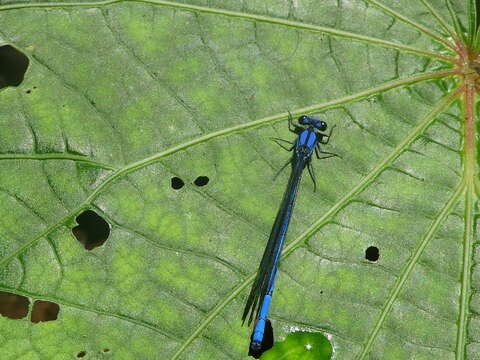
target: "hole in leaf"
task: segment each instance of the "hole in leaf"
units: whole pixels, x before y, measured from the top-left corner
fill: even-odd
[[[374,246],[371,246],[367,248],[365,252],[365,258],[370,261],[375,262],[379,259],[379,250],[378,248]]]
[[[273,347],[274,339],[273,332],[273,328],[269,319],[268,318],[265,324],[264,335],[260,349],[254,349],[250,348],[249,351],[248,355],[254,357],[255,359],[259,359],[262,355],[265,352]],[[252,333],[251,339],[253,338],[253,334]]]
[[[31,92],[30,88],[29,90],[26,91],[27,94],[30,94]]]
[[[27,297],[22,296],[15,294],[0,291],[0,314],[11,319],[19,319],[23,318],[28,314],[29,300]]]
[[[33,305],[31,320],[34,323],[49,321],[52,321],[57,319],[60,308],[58,304],[52,302],[46,301],[36,300]]]
[[[183,180],[178,177],[173,177],[171,180],[171,185],[173,189],[177,190],[182,188],[185,184]]]
[[[104,353],[111,351],[107,348],[106,348],[102,350],[104,351],[102,352],[106,352]]]
[[[5,45],[0,47],[0,89],[9,86],[16,86],[20,85],[24,78],[24,75],[28,67],[29,63],[28,57],[18,50],[13,47],[9,45]]]
[[[77,354],[77,358],[82,358],[86,355],[86,351],[82,351]]]
[[[206,176],[199,176],[194,180],[194,184],[200,187],[203,186],[207,185],[209,181],[209,178]]]
[[[110,234],[110,225],[100,216],[95,212],[91,210],[87,210],[76,217],[76,220],[79,225],[73,228],[72,232],[79,242],[82,243],[87,250],[91,250],[104,244]]]

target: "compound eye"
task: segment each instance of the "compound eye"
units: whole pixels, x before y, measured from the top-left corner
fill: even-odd
[[[316,125],[317,128],[321,131],[325,131],[327,128],[327,123],[323,121],[319,121]]]
[[[305,115],[303,115],[298,118],[298,120],[299,124],[304,125],[305,125],[309,124],[309,120],[307,116]]]

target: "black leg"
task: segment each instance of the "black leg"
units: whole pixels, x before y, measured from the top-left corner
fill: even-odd
[[[292,132],[294,132],[293,118],[291,113],[290,112],[289,110],[288,112],[289,116],[288,118],[288,122],[289,130]],[[292,128],[293,126],[293,130]]]
[[[269,139],[276,140],[288,143],[292,145],[293,145],[293,142],[283,139],[274,137],[272,137]]]
[[[340,158],[343,158],[339,155],[334,153],[323,151],[321,150],[319,145],[317,143],[317,146],[315,148],[315,152],[318,159],[322,159],[334,156],[336,156]],[[324,157],[320,157],[319,154],[327,154],[331,156]]]
[[[291,162],[291,160],[288,160],[277,172],[274,176],[273,180],[275,181],[278,176]]]
[[[292,115],[289,110],[288,112],[289,116],[288,121],[289,130],[294,133],[297,134],[299,134],[303,129],[302,127],[298,126],[293,123],[293,119]]]
[[[325,159],[333,157],[337,156],[335,157],[339,157],[342,158],[337,154],[329,154],[329,155],[317,158],[320,159]]]
[[[307,168],[314,185],[314,192],[316,192],[316,183],[314,170],[310,160],[310,162],[307,164]]]
[[[336,125],[333,125],[328,135],[323,135],[322,140],[320,142],[323,144],[328,144],[329,141],[332,134],[333,130],[334,129]],[[326,137],[326,139],[324,142],[324,137]]]
[[[294,145],[290,142],[289,141],[277,138],[271,138],[275,143],[284,149],[288,151],[292,151],[292,150],[294,147]],[[283,144],[279,143],[279,141],[283,141],[288,143],[292,145],[290,148],[285,147]]]

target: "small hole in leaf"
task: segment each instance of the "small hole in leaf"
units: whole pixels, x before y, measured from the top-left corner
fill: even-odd
[[[34,302],[32,311],[31,320],[34,323],[49,321],[52,321],[57,319],[60,308],[58,304],[51,302],[38,300]]]
[[[24,78],[24,76],[29,64],[29,59],[21,52],[10,45],[0,46],[0,89],[9,86],[17,86],[21,84]]]
[[[371,246],[367,248],[365,252],[365,258],[370,261],[374,262],[378,260],[379,258],[379,250],[378,248],[374,246]]]
[[[183,180],[178,177],[173,177],[171,180],[171,185],[173,189],[177,190],[182,188],[185,184]]]
[[[200,187],[203,186],[207,185],[209,181],[209,178],[206,176],[199,176],[194,180],[194,184]]]
[[[82,358],[86,355],[86,351],[82,351],[77,354],[77,358]]]
[[[104,244],[110,234],[110,225],[100,216],[95,212],[91,210],[87,210],[76,217],[76,220],[79,225],[73,228],[72,232],[79,242],[82,243],[87,250],[91,250]]]
[[[104,351],[102,352],[106,352],[104,353],[111,351],[107,348],[106,348],[102,350]]]
[[[26,91],[27,94],[30,94],[31,92],[30,88],[29,90]]]
[[[28,313],[29,299],[26,297],[6,292],[0,291],[0,314],[11,319],[20,319],[25,317]]]

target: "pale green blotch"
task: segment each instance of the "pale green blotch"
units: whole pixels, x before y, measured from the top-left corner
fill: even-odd
[[[39,142],[43,142],[51,146],[51,145],[55,144],[59,149],[63,150],[64,145],[57,135],[62,133],[61,122],[58,121],[58,116],[55,109],[52,112],[52,102],[58,109],[58,99],[53,99],[49,94],[41,93],[41,95],[29,98],[29,102],[27,104],[31,119],[32,118],[36,120],[31,124],[35,131]]]
[[[35,353],[38,351],[33,349],[31,350],[19,357],[16,358],[19,360],[41,360],[41,358]]]
[[[142,275],[144,271],[145,263],[144,257],[141,250],[133,246],[124,246],[122,247],[117,247],[116,253],[112,259],[110,275],[115,285],[121,293],[126,294],[137,291],[138,284],[144,281]]]
[[[26,359],[38,359],[30,356],[37,356],[31,352],[32,347],[29,340],[25,339],[24,341],[22,338],[23,332],[17,332],[19,337],[17,338],[12,338],[6,341],[2,345],[2,358],[11,359],[19,359],[18,355],[26,353],[30,357]],[[14,331],[15,326],[9,326],[7,328],[9,332]],[[9,320],[12,321],[20,321],[18,320]],[[2,319],[0,316],[0,322]]]
[[[150,201],[156,201],[164,196],[164,192],[157,183],[149,183],[143,184],[142,182],[142,190],[144,198],[148,199]],[[166,184],[166,181],[162,181],[162,183],[165,182]]]
[[[25,280],[22,288],[29,292],[53,292],[61,277],[60,265],[56,257],[54,251],[48,241],[48,240],[44,238],[38,242],[22,257],[25,264]]]
[[[277,58],[284,58],[285,62],[289,62],[290,58],[294,56],[294,52],[298,49],[299,44],[298,43],[301,39],[298,31],[292,28],[277,26],[273,28],[268,24],[263,24],[259,23],[257,26],[257,41],[260,42],[259,46],[263,48],[267,52],[271,52]]]
[[[174,63],[170,64],[169,71],[165,76],[167,76],[169,82],[174,83],[184,83],[191,80],[192,74],[197,74],[200,70],[200,72],[204,71],[203,66],[205,65],[201,58],[196,56],[194,57],[193,56],[180,59]],[[187,88],[183,90],[188,91]],[[199,75],[192,75],[197,76]]]
[[[71,231],[74,227],[78,225],[76,222],[69,224],[65,224],[70,226],[66,227],[62,227],[53,233],[49,236],[53,241],[55,247],[61,259],[63,264],[68,264],[72,262],[77,260],[79,255],[84,255],[85,251],[83,247],[74,236]]]
[[[156,105],[147,97],[140,97],[122,112],[119,120],[124,124],[125,128],[128,128],[129,134],[128,141],[129,145],[135,149],[143,148],[147,144],[154,143],[155,138],[155,134],[149,129],[150,125],[146,126],[141,123],[146,119],[154,118],[155,109]],[[131,121],[136,118],[135,122]]]
[[[152,23],[145,19],[146,12],[140,11],[136,13],[122,8],[118,9],[112,8],[112,9],[116,16],[118,13],[123,28],[124,26],[126,31],[125,38],[129,41],[138,44],[142,44],[142,48],[147,54],[152,55],[156,53],[158,54],[158,48],[154,45],[155,41],[151,40],[152,27]],[[157,34],[161,35],[169,32],[162,31]],[[161,41],[161,38],[157,40]]]
[[[124,52],[117,48],[112,55],[113,60],[109,62],[110,68],[108,72],[103,72],[101,76],[96,76],[94,85],[88,88],[88,93],[89,97],[95,100],[97,108],[104,109],[110,109],[112,112],[114,107],[117,115],[121,115],[128,103],[125,99],[125,94],[121,95],[122,102],[118,103],[112,103],[112,98],[119,96],[119,92],[125,93],[125,89],[121,85],[127,85],[132,80],[133,76],[129,74],[129,65],[126,66],[115,60],[115,57],[120,58],[125,56]],[[119,83],[117,74],[124,74],[123,78],[123,82]],[[91,68],[87,70],[90,74],[92,70]],[[107,116],[110,114],[102,114],[102,116]]]
[[[101,260],[98,259],[89,254],[85,254],[81,262],[76,262],[73,264],[64,266],[64,275],[62,279],[60,290],[61,291],[67,294],[74,293],[84,301],[90,301],[96,298],[100,294],[102,294],[103,288],[103,283],[105,276],[104,268],[101,265]]]
[[[152,346],[152,338],[148,336],[134,336],[130,338],[129,345],[129,352],[132,353],[139,354],[143,357],[155,354],[155,356],[158,355],[158,351],[160,346],[161,346],[161,342],[156,344],[157,345]]]
[[[238,19],[226,18],[218,18],[213,21],[207,21],[211,19],[207,14],[206,16],[202,17],[202,26],[209,42],[209,46],[214,50],[218,50],[216,55],[223,59],[226,55],[225,52],[233,51],[241,46],[245,46],[249,39],[253,39],[253,22],[249,21],[238,21]],[[231,36],[233,32],[236,36]]]
[[[165,238],[173,242],[184,241],[188,241],[188,238],[184,238],[185,233],[185,229],[182,225],[182,223],[175,220],[176,218],[175,213],[169,213],[167,214],[161,214],[159,219],[158,213],[155,217],[155,222],[156,226],[152,229],[159,232],[163,238]]]
[[[141,215],[146,207],[142,197],[138,193],[136,189],[130,184],[126,182],[121,182],[123,183],[115,188],[115,198],[122,199],[121,201],[115,201],[114,203],[116,207],[114,216],[118,214],[120,218],[126,218],[126,224],[131,223]]]

